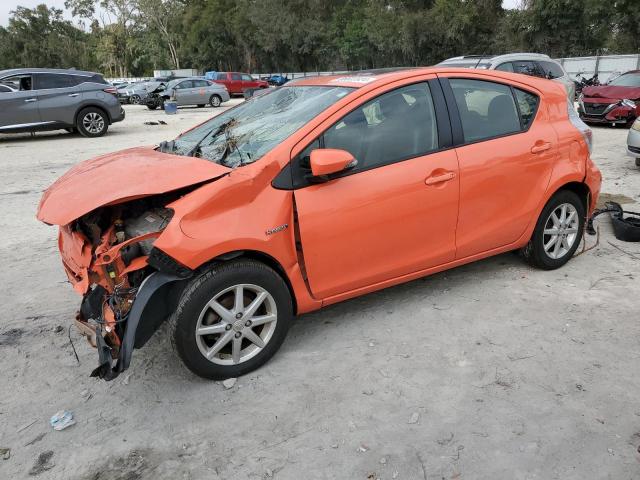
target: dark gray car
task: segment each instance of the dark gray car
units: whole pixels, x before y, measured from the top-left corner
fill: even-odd
[[[64,129],[78,132],[87,137],[97,137],[105,134],[110,124],[123,120],[125,115],[116,95],[116,88],[107,83],[100,74],[74,70],[27,68],[0,71],[0,84],[10,87],[12,91],[0,90],[0,133],[14,133],[19,132]]]

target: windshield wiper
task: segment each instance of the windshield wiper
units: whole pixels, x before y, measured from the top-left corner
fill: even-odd
[[[233,117],[227,121],[222,124],[214,130],[214,129],[207,131],[205,135],[201,139],[197,141],[194,145],[189,151],[185,153],[185,156],[195,156],[203,142],[208,138],[214,139],[221,133],[227,129],[235,120]]]

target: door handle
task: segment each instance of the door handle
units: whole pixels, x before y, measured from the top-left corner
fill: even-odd
[[[29,98],[31,99],[27,99],[23,100],[26,102],[24,103],[29,103],[37,101],[37,99],[35,98]]]
[[[539,142],[541,143],[537,143],[532,147],[531,148],[531,153],[538,154],[536,153],[541,153],[550,149],[551,147],[551,143],[547,142]]]
[[[72,93],[72,94],[67,95],[70,97],[76,97],[80,94],[76,93]]]
[[[426,186],[427,185],[432,185],[452,180],[456,177],[456,173],[454,172],[449,172],[442,174],[428,177],[425,181]]]

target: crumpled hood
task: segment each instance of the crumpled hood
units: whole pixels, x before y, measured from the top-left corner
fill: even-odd
[[[232,171],[231,169],[200,158],[173,155],[159,152],[148,146],[129,149],[101,156],[81,163],[72,168],[48,188],[43,195],[38,209],[37,218],[48,224],[65,225],[101,206],[118,203],[137,198],[165,193],[220,177]]]
[[[597,97],[611,99],[629,99],[634,100],[640,98],[640,87],[631,87],[617,86],[603,85],[601,86],[593,86],[585,87],[583,90],[584,97]]]

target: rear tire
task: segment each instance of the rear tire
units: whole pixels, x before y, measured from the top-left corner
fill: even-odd
[[[139,95],[132,95],[129,100],[130,103],[134,105],[138,105],[141,103],[141,99]]]
[[[95,107],[89,107],[80,111],[77,116],[76,127],[79,133],[83,136],[93,138],[102,136],[107,132],[109,123],[108,122],[108,118],[104,111]]]
[[[551,270],[559,268],[569,261],[578,247],[582,238],[586,214],[584,205],[576,193],[568,190],[561,190],[550,199],[542,211],[535,227],[531,240],[522,250],[523,257],[531,265],[544,270]]]
[[[187,368],[197,375],[207,379],[221,380],[246,374],[258,368],[273,356],[283,342],[293,318],[292,300],[287,286],[281,276],[265,264],[251,260],[238,260],[230,262],[212,265],[205,270],[185,288],[175,313],[170,320],[172,342],[175,350]]]
[[[640,167],[640,157],[639,157],[635,159],[635,165],[639,167]]]
[[[213,107],[216,108],[220,107],[222,102],[222,98],[219,95],[215,94],[211,96],[209,100],[209,104]]]
[[[155,110],[157,109],[157,105],[153,104],[149,104],[147,105],[146,105],[149,110]]]

